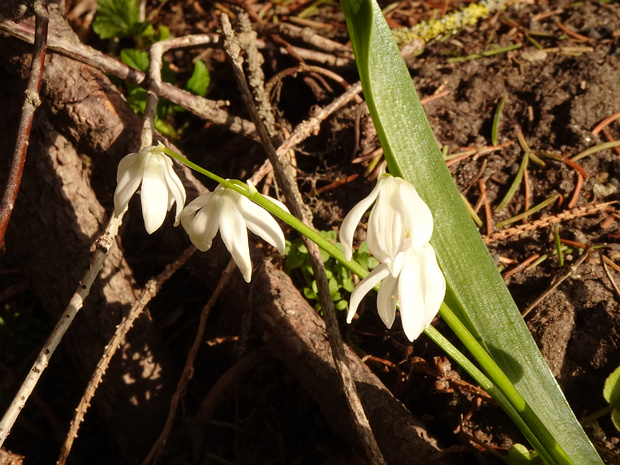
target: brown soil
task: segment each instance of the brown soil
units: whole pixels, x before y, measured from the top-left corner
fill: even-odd
[[[406,59],[421,97],[437,96],[424,106],[439,144],[451,154],[491,145],[493,118],[500,98],[507,96],[499,126],[499,144],[513,143],[492,153],[474,155],[450,165],[456,183],[473,206],[481,200],[478,178],[483,181],[492,209],[501,201],[516,173],[524,152],[516,141],[519,129],[533,154],[570,157],[607,139],[604,131],[593,135],[594,126],[620,110],[620,4],[586,0],[577,4],[565,1],[511,4],[473,27],[441,42],[429,44],[419,56]],[[236,320],[243,312],[220,304],[209,318],[206,346],[202,349],[177,422],[161,461],[187,464],[199,457],[206,463],[269,464],[317,464],[364,463],[357,451],[342,441],[296,377],[273,357],[263,353],[218,402],[209,432],[202,440],[203,453],[193,450],[194,413],[215,382],[243,355],[263,345],[256,328],[247,329]],[[344,336],[359,353],[371,355],[368,365],[413,414],[424,420],[431,435],[439,439],[441,447],[464,463],[499,463],[493,456],[472,442],[471,437],[503,453],[515,442],[525,441],[503,412],[452,369],[440,350],[423,337],[411,345],[397,326],[386,332],[367,298],[354,325],[342,327]],[[602,390],[605,379],[620,363],[620,299],[595,253],[527,315],[526,321],[578,418],[605,407]],[[319,229],[336,229],[347,211],[375,184],[362,175],[368,162],[350,163],[353,158],[369,153],[379,145],[367,116],[362,114],[359,144],[354,129],[357,105],[350,104],[323,123],[321,130],[297,147],[297,178]],[[545,166],[528,165],[529,193],[522,186],[504,211],[492,215],[494,224],[511,217],[557,193],[561,199],[523,222],[534,226],[531,230],[489,241],[489,252],[509,270],[535,255],[554,251],[553,226],[544,220],[566,211],[577,185],[578,171],[561,161],[545,158]],[[27,464],[53,461],[83,384],[61,380],[87,378],[89,373],[73,373],[72,357],[61,354],[49,370],[38,396],[5,446],[27,456]],[[181,114],[174,124],[189,124],[178,144],[191,159],[226,177],[245,179],[263,162],[263,152],[255,142]],[[206,297],[203,283],[196,270],[180,271],[150,306],[176,367],[180,371]],[[282,127],[290,129],[341,93],[340,85],[315,75],[301,74],[285,78],[274,104]],[[181,241],[167,242],[163,236],[144,237],[138,207],[123,234],[123,249],[139,283],[143,283],[179,253]],[[560,238],[601,247],[603,254],[616,261],[620,228],[615,204],[602,211],[582,217],[576,209],[559,223]],[[605,149],[578,162],[588,174],[575,207],[619,200],[620,152]],[[217,31],[216,10],[212,3],[170,0],[166,3],[149,2],[155,24],[168,24],[175,35]],[[579,257],[574,244],[562,269],[554,257],[505,277],[519,308],[524,309],[540,295]],[[110,463],[121,459],[106,422],[91,412],[76,446],[75,463]],[[230,100],[230,113],[245,114],[223,53],[216,49],[204,56],[214,77],[207,97]],[[7,360],[0,359],[0,370],[11,382],[0,382],[0,412],[36,354],[36,340],[25,351],[16,349]],[[587,429],[605,459],[617,464],[620,436],[606,416]],[[404,2],[389,14],[392,27],[442,13],[443,4]],[[338,6],[323,5],[311,19],[326,25],[319,33],[346,44],[344,21]],[[268,78],[298,62],[270,49],[263,66]],[[519,50],[449,64],[448,57],[461,56],[522,42]],[[30,305],[36,318],[45,318],[40,301],[31,294],[16,293],[7,300],[7,306]],[[295,16],[310,3],[296,2],[267,7],[267,16],[277,14],[282,21]],[[93,184],[110,203],[112,190],[95,165]],[[174,53],[173,62],[186,75],[195,51]],[[357,80],[352,64],[332,69],[350,82]],[[620,138],[620,119],[605,128],[610,139]],[[316,194],[316,190],[353,174],[360,177]],[[11,274],[0,282],[5,288],[28,279]],[[540,52],[526,36],[532,30],[548,36],[532,35],[549,52]],[[89,29],[84,16],[72,17],[75,30]],[[44,337],[48,330],[36,325],[29,336]],[[0,272],[20,267],[13,255]],[[107,43],[96,41],[91,33],[91,43],[112,54]],[[558,23],[586,37],[567,36]],[[9,75],[12,62],[3,57],[1,63]],[[620,283],[619,272],[610,268],[611,277]],[[436,326],[448,335],[449,330],[439,321]],[[260,35],[268,44],[277,38]],[[485,221],[484,206],[478,213]]]

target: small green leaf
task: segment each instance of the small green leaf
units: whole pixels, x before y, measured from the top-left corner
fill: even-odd
[[[130,37],[135,35],[139,35],[142,29],[142,25],[139,19],[139,5],[137,0],[98,0],[97,5],[97,14],[92,24],[93,31],[102,39]]]
[[[335,306],[336,310],[341,311],[346,311],[348,308],[348,301],[344,299],[339,301],[335,304]]]
[[[310,288],[308,287],[304,287],[303,289],[303,293],[306,298],[310,300],[318,300],[318,297],[317,293]]]
[[[606,380],[603,392],[604,397],[611,406],[615,409],[620,409],[620,367],[618,367]]]
[[[195,62],[194,67],[193,73],[191,77],[188,81],[185,87],[188,91],[192,93],[203,97],[206,95],[207,91],[210,81],[210,76],[209,71],[205,63],[199,60]]]
[[[507,465],[544,465],[542,460],[535,451],[528,450],[526,446],[517,443],[512,446],[507,455]]]
[[[148,72],[149,62],[148,52],[132,49],[123,49],[120,54],[122,62],[128,66],[132,68],[144,72]]]

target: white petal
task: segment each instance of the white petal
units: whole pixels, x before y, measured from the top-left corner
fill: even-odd
[[[386,264],[381,264],[373,269],[368,276],[361,281],[355,288],[351,294],[349,309],[347,316],[347,323],[351,323],[353,317],[356,312],[359,305],[364,296],[371,290],[383,279],[390,274],[390,270]]]
[[[189,228],[195,216],[197,211],[201,209],[210,203],[212,198],[213,193],[208,192],[199,196],[188,204],[183,210],[181,214],[181,222],[186,231],[189,232]]]
[[[398,279],[389,275],[384,278],[379,289],[377,297],[377,308],[379,316],[388,329],[392,327],[395,317],[396,309],[396,305],[398,297]]]
[[[379,261],[389,263],[396,258],[397,254],[406,249],[408,245],[407,224],[405,223],[407,206],[394,202],[399,186],[396,178],[388,177],[382,184],[377,200],[370,214],[368,224],[368,237],[367,237],[369,249]]]
[[[290,213],[290,211],[287,206],[277,199],[269,196],[263,196],[265,197],[274,203],[288,213]]]
[[[234,193],[238,209],[243,217],[248,228],[267,242],[273,246],[283,255],[285,248],[285,241],[283,233],[280,227],[271,214],[247,198],[240,194]]]
[[[430,241],[433,230],[433,219],[431,211],[412,185],[408,182],[399,178],[400,188],[397,193],[398,199],[394,199],[395,203],[399,203],[406,206],[406,217],[405,222],[413,226],[410,232],[414,249],[418,251],[427,243]]]
[[[368,196],[355,205],[351,211],[346,216],[342,223],[339,234],[340,240],[343,246],[345,258],[350,261],[352,257],[354,235],[357,227],[363,215],[377,198],[383,182],[384,177],[380,177],[378,183]]]
[[[157,154],[152,154],[146,162],[144,168],[141,191],[141,199],[145,228],[150,235],[161,226],[165,218],[168,205],[168,190],[165,179],[166,161],[165,155]]]
[[[368,243],[369,249],[378,260],[389,263],[396,259],[397,255],[413,246],[418,253],[422,246],[429,241],[432,234],[433,225],[430,211],[411,184],[401,178],[386,177],[376,203],[371,212],[368,224]],[[395,277],[398,272],[395,266],[392,270]]]
[[[250,283],[252,270],[252,266],[249,251],[247,232],[244,220],[236,205],[234,200],[229,194],[229,192],[224,192],[221,196],[221,208],[219,218],[220,233],[223,241],[235,262],[239,268],[246,282]]]
[[[399,296],[399,306],[402,325],[405,333],[409,340],[413,341],[420,335],[426,325],[423,324],[424,314],[424,310],[423,289],[421,277],[422,273],[422,262],[419,256],[412,251],[408,258],[407,262],[401,271],[398,288]]]
[[[138,153],[131,153],[123,158],[119,163],[117,174],[117,185],[114,196],[114,201],[115,207],[114,211],[115,215],[119,215],[127,206],[129,201],[136,191],[142,181],[144,156]]]
[[[184,210],[188,210],[188,217],[182,216],[183,225],[187,224],[187,218],[189,218],[193,209],[199,207],[194,216],[192,221],[186,229],[193,244],[200,250],[204,252],[211,248],[213,239],[217,233],[219,226],[219,214],[221,206],[221,196],[212,193],[208,193],[200,196],[187,206]]]
[[[176,210],[175,221],[174,225],[178,226],[180,219],[181,213],[185,204],[186,194],[183,184],[173,169],[172,160],[166,156],[166,166],[165,174],[166,184],[168,188],[169,198],[168,211],[175,201],[177,205]]]
[[[426,244],[421,252],[423,262],[422,285],[424,292],[424,321],[426,321],[425,327],[432,321],[437,314],[445,296],[446,286],[445,278],[438,264],[434,250],[430,244]]]
[[[398,287],[401,318],[404,332],[411,341],[415,340],[430,323],[438,312],[445,293],[445,280],[437,263],[434,251],[431,245],[427,244],[418,255],[412,248],[408,255],[406,263],[400,274]]]

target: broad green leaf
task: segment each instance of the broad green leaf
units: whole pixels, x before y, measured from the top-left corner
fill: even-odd
[[[186,84],[186,90],[192,93],[203,97],[206,95],[207,91],[210,81],[210,76],[209,71],[204,62],[199,60],[195,62],[193,74]]]
[[[142,27],[139,17],[139,5],[137,0],[98,0],[97,5],[97,13],[92,25],[94,31],[102,39],[130,37],[134,35],[138,35]]]
[[[374,0],[342,0],[343,7],[365,97],[387,160],[391,174],[404,177],[414,185],[433,213],[435,226],[432,242],[448,284],[446,302],[475,336],[505,373],[571,459],[577,465],[602,464],[601,460],[576,419],[538,349],[492,260],[462,201],[439,150],[408,72],[379,7]]]

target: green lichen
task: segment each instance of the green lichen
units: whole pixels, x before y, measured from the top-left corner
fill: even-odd
[[[472,3],[465,7],[454,10],[448,13],[441,19],[432,19],[427,21],[423,21],[410,28],[404,28],[393,30],[395,40],[399,48],[416,39],[428,42],[434,39],[455,34],[461,31],[468,26],[475,26],[479,20],[484,19],[493,11],[498,9],[504,2],[500,0],[483,0],[478,3]]]

